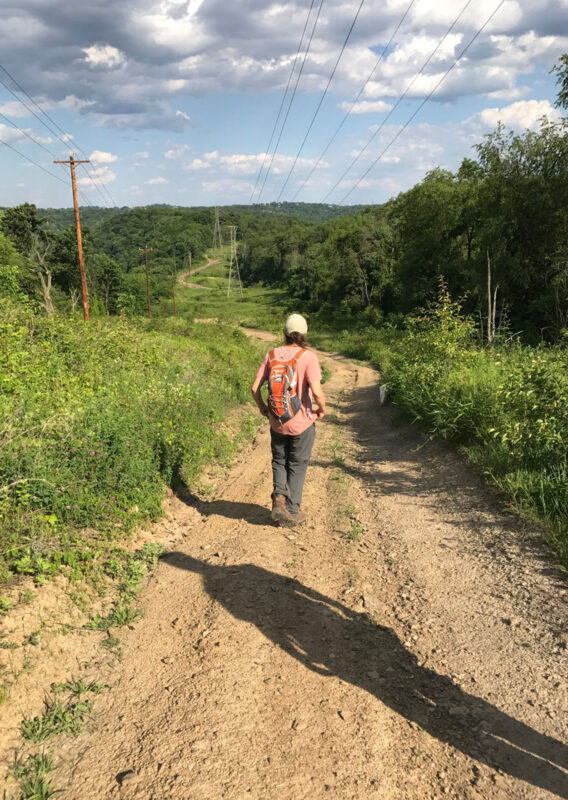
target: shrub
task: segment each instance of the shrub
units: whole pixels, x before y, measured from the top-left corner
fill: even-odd
[[[232,447],[221,423],[230,407],[249,400],[248,386],[258,362],[258,350],[242,333],[227,325],[194,325],[182,320],[130,321],[123,319],[97,320],[85,325],[69,318],[40,319],[21,308],[6,304],[7,313],[0,316],[0,540],[0,579],[14,573],[49,577],[65,567],[79,575],[87,563],[96,560],[108,537],[129,529],[141,520],[158,518],[165,487],[181,480],[191,481],[206,461],[226,455]]]

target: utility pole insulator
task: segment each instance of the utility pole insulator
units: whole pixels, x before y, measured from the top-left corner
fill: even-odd
[[[86,278],[84,263],[82,241],[78,203],[75,165],[90,163],[90,160],[76,160],[72,154],[69,160],[58,160],[53,163],[70,165],[75,218],[79,265],[81,281],[84,320],[88,322],[89,316],[89,308]]]

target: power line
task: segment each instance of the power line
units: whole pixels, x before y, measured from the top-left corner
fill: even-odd
[[[21,128],[4,114],[0,112],[0,117],[10,124],[13,128],[33,142],[41,148],[51,156],[55,158],[55,153],[39,141],[32,136],[25,130]]]
[[[63,137],[69,136],[61,127],[29,94],[25,89],[1,63],[0,68],[12,81],[18,88],[43,115],[51,122],[53,126],[59,130]],[[60,136],[46,125],[41,118],[32,111],[42,124],[66,146],[67,146],[67,139]],[[113,205],[116,205],[110,193],[101,182],[101,183]],[[0,80],[5,87],[21,102],[23,102],[15,93]],[[86,159],[86,154],[75,141],[77,148]],[[107,202],[102,194],[104,204]],[[95,185],[93,178],[89,176],[94,185]]]
[[[292,94],[280,132],[269,166],[265,173],[264,180],[257,200],[260,201],[269,174],[285,127],[296,93],[297,89],[306,61],[317,25],[322,8],[324,0],[320,0],[320,3],[308,43],[298,75],[293,89]]]
[[[89,172],[87,168],[82,164],[81,165],[82,169],[91,182],[99,192],[105,205],[107,202],[99,188],[99,183],[105,190],[109,196],[113,206],[117,206],[116,205],[109,191],[103,181],[96,174],[96,167],[94,167],[97,183],[94,182],[93,174]],[[81,154],[85,155],[84,151],[80,150],[82,149],[78,147],[77,148]]]
[[[357,95],[322,152],[306,178],[297,190],[292,199],[292,203],[304,187],[320,164],[332,144],[341,130],[346,121],[352,113],[354,108],[380,64],[409,13],[416,0],[411,1],[384,48],[374,65],[366,80],[360,89]]]
[[[19,102],[49,131],[52,136],[54,136],[62,142],[67,149],[69,142],[64,139],[55,131],[24,101],[0,78],[0,82],[12,95]],[[7,73],[19,88],[19,85],[7,70],[0,64],[0,69]],[[107,201],[100,191],[99,187],[90,178],[94,185],[98,190],[103,200],[103,203],[107,204]],[[34,105],[41,110],[38,104],[22,89],[22,90]]]
[[[311,0],[311,4],[306,19],[299,45],[297,50],[283,95],[267,148],[260,168],[256,180],[249,202],[251,203],[255,193],[269,152],[271,147],[278,124],[295,69],[297,60],[301,50],[308,24],[316,0]]]
[[[417,115],[419,112],[436,91],[448,75],[454,68],[490,22],[507,0],[501,0],[480,29],[476,33],[466,46],[462,50],[452,64],[445,73],[403,126],[390,141],[380,154],[360,177],[354,185],[345,195],[338,204],[342,205],[345,201],[364,179]]]
[[[56,174],[47,169],[14,147],[4,140],[0,140],[0,144],[4,145],[21,157],[40,169],[52,177],[68,186],[69,183]],[[82,205],[87,205],[88,207],[92,207],[91,203],[79,193],[82,201]]]
[[[326,86],[313,115],[305,135],[284,183],[277,198],[278,203],[283,194],[296,165],[307,139],[321,108],[324,99],[328,91],[340,61],[342,57],[361,10],[365,0],[361,0],[359,6],[346,36],[339,54],[331,73]]]
[[[29,112],[33,114],[44,127],[67,147],[69,143],[65,137],[69,136],[58,124],[34,99],[6,68],[0,63],[0,68],[39,111],[42,114],[51,122],[53,126],[59,130],[62,136],[54,130],[29,106],[0,78],[0,82]],[[105,204],[107,201],[92,176],[89,176],[90,180],[97,188]],[[105,190],[112,204],[116,205],[108,189],[101,184]],[[87,158],[86,154],[75,141],[78,150]]]
[[[0,144],[2,144],[7,147],[18,155],[23,158],[49,175],[59,181],[63,183],[67,186],[70,184],[54,173],[44,167],[40,164],[35,161],[21,152],[4,140],[0,140]]]
[[[21,104],[47,129],[52,136],[56,136],[56,138],[59,138],[55,132],[41,119],[41,117],[20,98],[18,96],[0,77],[0,84],[3,85],[6,90]],[[50,152],[50,156],[54,154]],[[67,146],[67,143],[64,144]]]
[[[360,158],[380,132],[398,107],[402,102],[418,78],[424,71],[444,41],[451,32],[473,0],[467,0],[464,6],[452,23],[446,32],[441,38],[420,69],[414,76],[403,93],[398,99],[387,115],[376,130],[372,133],[370,137],[363,147],[344,171],[331,189],[326,194],[322,202],[325,203],[329,197]]]

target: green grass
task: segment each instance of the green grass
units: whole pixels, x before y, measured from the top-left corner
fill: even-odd
[[[407,419],[435,435],[453,442],[460,446],[468,459],[477,465],[487,478],[512,499],[518,510],[543,523],[562,563],[568,567],[568,350],[565,346],[533,347],[502,343],[488,348],[478,345],[474,323],[461,315],[460,308],[443,289],[439,300],[426,314],[406,321],[405,332],[377,331],[374,335],[368,331],[354,338],[352,344],[378,363],[384,381],[396,405],[404,411]]]
[[[40,715],[33,717],[27,717],[22,721],[21,732],[23,740],[34,743],[44,742],[53,737],[65,734],[78,735],[86,719],[91,715],[93,705],[92,700],[80,700],[63,702],[52,697],[45,700],[44,712]]]
[[[62,317],[51,320],[34,317],[25,310],[2,301],[0,329],[0,584],[9,582],[12,575],[32,575],[38,584],[63,571],[73,581],[88,576],[103,576],[101,565],[114,546],[124,540],[137,524],[160,517],[166,485],[191,484],[205,464],[227,459],[235,447],[221,423],[233,407],[250,401],[249,385],[263,350],[230,324],[200,325],[184,319],[127,320],[123,319],[94,320],[87,326]],[[2,600],[0,614],[8,610],[12,600]]]
[[[10,777],[18,781],[20,790],[19,800],[48,800],[60,793],[60,790],[54,790],[46,776],[53,771],[54,765],[52,758],[47,753],[31,754],[24,760],[19,760],[10,771]]]
[[[131,625],[141,617],[141,612],[121,602],[119,602],[107,616],[102,616],[98,613],[87,623],[85,627],[92,630],[108,632],[111,628],[117,628]]]
[[[231,248],[225,247],[220,255],[210,251],[210,258],[220,258],[220,263],[211,266],[201,272],[187,278],[188,282],[209,288],[211,291],[187,288],[176,288],[176,304],[178,316],[187,320],[202,319],[214,319],[227,324],[249,327],[280,333],[286,315],[289,311],[289,301],[285,292],[281,289],[258,287],[243,287],[242,299],[237,286],[233,283],[230,297],[227,296],[228,280],[228,261]],[[156,309],[156,314],[160,316],[173,316],[173,300],[162,299]],[[200,265],[206,263],[204,258]]]
[[[37,743],[44,742],[53,737],[65,734],[77,735],[86,720],[92,713],[93,703],[92,699],[83,699],[84,695],[98,694],[105,688],[101,683],[94,681],[87,683],[82,679],[73,678],[63,683],[57,683],[53,685],[51,694],[45,699],[43,713],[36,716],[24,717],[21,728],[22,737],[26,742]]]
[[[73,696],[79,698],[85,694],[91,693],[98,694],[102,692],[104,688],[103,684],[95,681],[91,681],[87,683],[81,678],[73,678],[69,680],[61,683],[53,683],[53,691],[56,693],[68,693]]]
[[[355,541],[364,533],[364,526],[354,519],[351,524],[349,532],[348,531],[347,536],[350,540]]]
[[[421,316],[404,320],[403,325],[339,329],[338,320],[315,318],[310,340],[319,348],[337,351],[350,358],[371,362],[378,369],[395,405],[405,414],[400,418],[418,425],[432,434],[457,444],[469,460],[478,466],[486,477],[509,497],[518,511],[544,524],[547,534],[563,565],[568,568],[568,350],[566,345],[532,347],[502,342],[489,347],[480,345],[473,322],[462,316],[459,304],[454,303],[442,286],[439,301]],[[343,466],[341,449],[334,447],[332,462],[337,467]]]

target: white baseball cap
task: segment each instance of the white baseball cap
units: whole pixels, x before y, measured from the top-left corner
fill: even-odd
[[[289,335],[296,332],[304,335],[307,334],[308,329],[307,322],[303,316],[299,314],[291,314],[286,320],[284,326],[284,334]]]

